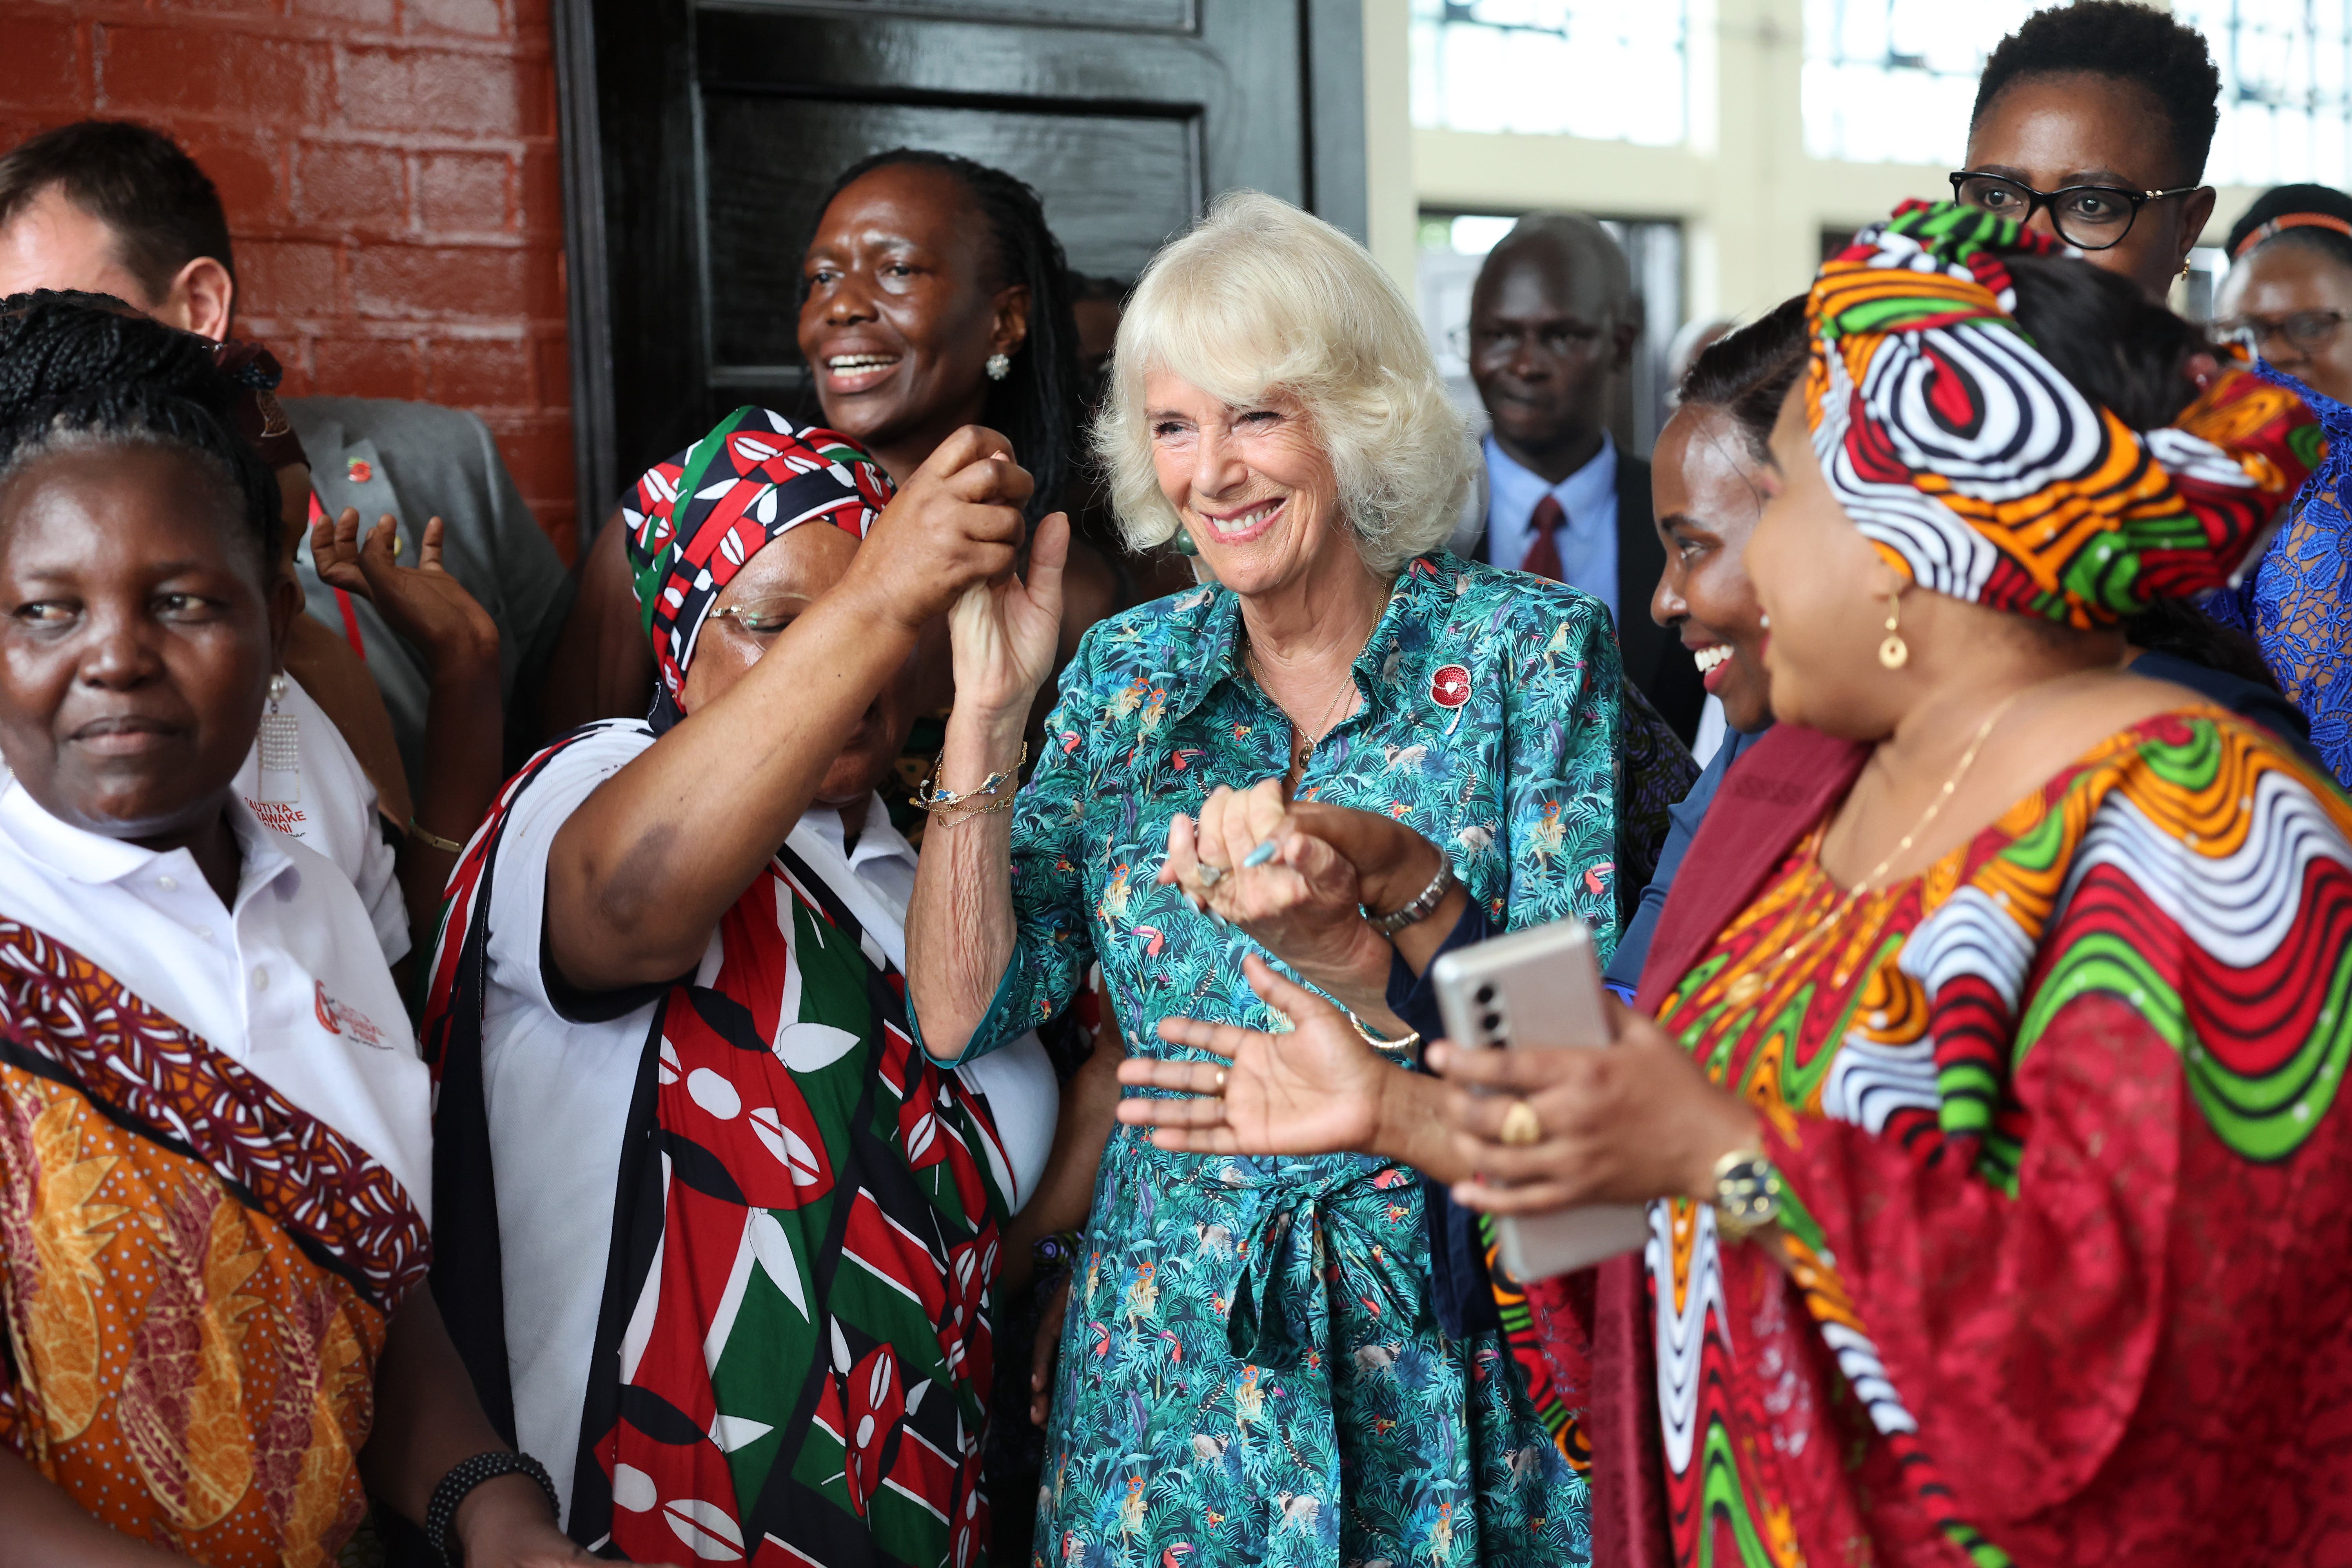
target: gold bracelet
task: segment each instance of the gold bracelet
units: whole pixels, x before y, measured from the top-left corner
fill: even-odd
[[[1017,796],[1005,795],[984,804],[973,805],[961,800],[948,807],[930,808],[932,821],[941,825],[950,825],[978,816],[1010,810],[1016,805]]]
[[[412,836],[429,847],[447,854],[457,855],[462,853],[465,847],[463,843],[441,837],[424,828],[413,815],[408,825]]]
[[[1422,1043],[1422,1036],[1416,1031],[1393,1040],[1384,1039],[1370,1032],[1357,1016],[1350,1012],[1348,1016],[1349,1022],[1363,1041],[1378,1052],[1402,1055],[1415,1050]]]
[[[1013,764],[1007,770],[991,773],[979,786],[968,792],[957,792],[940,787],[938,781],[940,768],[944,759],[944,749],[935,761],[932,768],[909,798],[911,804],[936,815],[975,799],[995,797],[1005,783],[1015,778],[1028,753],[1025,740]]]

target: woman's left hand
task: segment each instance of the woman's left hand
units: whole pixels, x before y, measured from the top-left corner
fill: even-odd
[[[523,1475],[499,1476],[477,1487],[459,1506],[451,1531],[462,1548],[461,1560],[470,1568],[586,1568],[599,1561],[581,1550],[553,1525],[545,1494],[534,1480]]]
[[[1449,1082],[1445,1110],[1456,1154],[1477,1174],[1454,1185],[1454,1195],[1465,1206],[1498,1215],[1535,1215],[1591,1204],[1683,1196],[1712,1201],[1716,1163],[1724,1154],[1759,1144],[1757,1112],[1740,1100],[1712,1083],[1688,1053],[1648,1019],[1612,1001],[1611,1013],[1617,1043],[1607,1048],[1520,1046],[1497,1049],[1465,1049],[1443,1041],[1430,1047],[1426,1064]],[[1514,1101],[1524,1101],[1535,1115],[1541,1134],[1534,1143],[1508,1145],[1499,1136]]]
[[[1035,694],[1053,674],[1061,629],[1063,579],[1071,544],[1067,515],[1056,512],[1039,522],[1032,545],[1026,579],[1013,572],[993,582],[977,583],[967,588],[949,612],[956,704],[1017,719],[1024,717]]]
[[[1384,1022],[1392,949],[1364,920],[1358,870],[1326,840],[1302,831],[1278,780],[1269,779],[1241,792],[1220,785],[1204,802],[1198,824],[1180,813],[1171,823],[1167,853],[1156,880],[1179,887],[1219,918],[1230,921],[1318,986],[1344,999],[1360,1016]],[[1251,867],[1251,853],[1269,843],[1271,857]]]

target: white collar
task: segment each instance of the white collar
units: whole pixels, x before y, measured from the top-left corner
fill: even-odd
[[[1589,460],[1554,485],[1508,455],[1490,432],[1484,442],[1488,466],[1490,494],[1499,489],[1522,500],[1530,513],[1547,493],[1558,498],[1572,529],[1588,518],[1613,520],[1619,463],[1612,436],[1604,429],[1601,447]]]
[[[884,858],[898,859],[911,868],[918,861],[917,852],[890,822],[887,810],[878,792],[867,795],[866,809],[855,850],[846,849],[839,807],[817,802],[803,816],[801,826],[822,837],[854,870],[870,861]]]
[[[47,813],[11,774],[0,771],[0,830],[26,858],[64,879],[89,886],[111,885],[166,868],[192,878],[202,876],[189,850],[153,851],[133,843],[78,828]],[[227,803],[228,818],[241,855],[235,906],[240,909],[254,893],[286,873],[299,878],[299,868],[285,851],[286,838],[262,825],[248,805],[232,791]]]
[[[785,842],[829,886],[894,966],[904,969],[904,923],[906,911],[897,897],[856,873],[859,866],[877,860],[896,859],[911,870],[919,861],[915,851],[890,825],[879,795],[872,795],[855,856],[845,856],[839,810],[818,803],[803,815]]]

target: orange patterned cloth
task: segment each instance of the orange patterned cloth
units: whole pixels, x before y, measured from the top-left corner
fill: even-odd
[[[0,1304],[7,1356],[0,1365],[0,1440],[111,1529],[219,1567],[329,1563],[362,1518],[366,1504],[355,1461],[372,1424],[373,1375],[393,1307],[425,1273],[424,1221],[393,1177],[332,1128],[296,1109],[237,1064],[151,1008],[80,955],[17,923],[0,921]]]
[[[2319,460],[2326,440],[2315,416],[2290,390],[2225,363],[2170,426],[2138,434],[2083,395],[2041,353],[2009,311],[2014,297],[2005,256],[2053,252],[2054,247],[2010,220],[1957,204],[1913,202],[1863,232],[1819,271],[1807,302],[1814,349],[1805,391],[1808,420],[1825,476],[1847,514],[1890,563],[1932,592],[2084,627],[2115,623],[2159,598],[2192,596],[2221,587]]]

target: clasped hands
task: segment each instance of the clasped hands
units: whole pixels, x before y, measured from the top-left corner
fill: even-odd
[[[1680,1195],[1712,1201],[1717,1159],[1759,1142],[1755,1111],[1709,1081],[1696,1061],[1650,1020],[1612,1002],[1612,1047],[1525,1046],[1493,1051],[1432,1043],[1423,1061],[1433,1076],[1402,1071],[1368,1044],[1341,1009],[1251,955],[1243,963],[1253,992],[1293,1026],[1279,1034],[1177,1016],[1160,1021],[1160,1039],[1205,1054],[1207,1060],[1128,1059],[1118,1070],[1121,1083],[1174,1096],[1123,1100],[1118,1120],[1150,1129],[1155,1145],[1172,1152],[1222,1154],[1367,1153],[1413,1165],[1451,1186],[1459,1203],[1498,1215],[1540,1214],[1576,1205]],[[1284,803],[1274,781],[1246,792],[1217,791],[1204,805],[1200,826],[1178,816],[1159,880],[1182,888],[1206,911],[1233,922],[1378,1031],[1401,1030],[1384,1005],[1391,948],[1373,932],[1360,911],[1400,907],[1429,882],[1440,852],[1406,826],[1382,816],[1307,802]],[[1503,1141],[1505,1117],[1522,1102],[1536,1119],[1535,1141]]]

